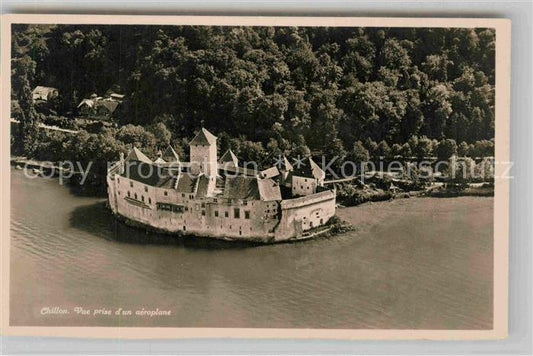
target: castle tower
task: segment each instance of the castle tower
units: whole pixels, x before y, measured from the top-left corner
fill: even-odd
[[[290,186],[289,175],[293,170],[293,166],[285,156],[284,156],[276,163],[278,164],[278,168],[280,172],[280,184],[284,186]]]
[[[191,173],[195,175],[200,174],[205,174],[209,179],[207,194],[212,194],[216,186],[216,179],[218,171],[217,160],[217,152],[216,137],[204,128],[202,128],[190,143],[190,155]]]
[[[238,160],[234,153],[229,148],[223,155],[220,159],[219,162],[223,167],[229,167],[234,168],[238,167]]]

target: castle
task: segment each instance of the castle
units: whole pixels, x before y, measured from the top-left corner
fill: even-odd
[[[230,149],[217,159],[217,138],[203,127],[190,143],[190,162],[181,162],[173,147],[168,147],[154,162],[136,148],[109,168],[107,176],[109,206],[114,214],[131,224],[145,226],[162,232],[210,237],[231,240],[245,240],[271,242],[302,238],[315,232],[335,214],[335,190],[324,188],[325,173],[310,157],[296,168],[284,157],[274,166],[262,171],[241,167],[236,157]]]

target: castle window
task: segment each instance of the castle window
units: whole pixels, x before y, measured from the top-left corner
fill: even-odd
[[[202,216],[205,216],[206,214],[205,210],[202,210]]]
[[[217,217],[219,216],[219,214],[218,210],[215,210],[214,212],[214,216]]]
[[[250,211],[245,211],[245,219],[250,219]]]
[[[190,195],[189,197],[190,199],[194,199],[194,195]]]
[[[185,198],[185,193],[182,193],[182,198]]]
[[[183,229],[183,231],[186,231],[186,226],[184,224]]]
[[[243,200],[243,204],[245,207],[248,203],[247,200]]]
[[[141,196],[141,199],[144,203],[144,196]]]
[[[130,181],[130,187],[133,187],[133,183],[134,182]]]
[[[201,204],[202,209],[203,208],[205,208],[205,204],[203,201]]]
[[[138,198],[137,193],[134,193],[134,197],[137,201]]]
[[[229,212],[227,211],[225,211],[225,217],[228,218],[229,216]]]
[[[127,194],[128,197],[130,197],[130,191],[128,191]]]
[[[146,185],[144,188],[145,192],[148,192],[148,188]]]
[[[164,195],[167,196],[168,196],[168,192],[166,191],[164,191]]]
[[[118,195],[120,195],[120,193],[122,192],[118,191]]]
[[[240,219],[240,209],[238,208],[234,208],[234,218],[238,219],[239,217]]]
[[[148,199],[149,203],[150,205],[151,203],[151,198]]]
[[[214,203],[217,203],[218,201],[217,197],[216,199],[215,197],[213,200]]]

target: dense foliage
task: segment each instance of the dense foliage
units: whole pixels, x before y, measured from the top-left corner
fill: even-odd
[[[64,25],[14,25],[12,53],[14,68],[12,99],[22,101],[28,94],[28,88],[39,84],[58,88],[60,93],[59,115],[71,116],[80,100],[95,92],[104,93],[111,88],[127,95],[115,116],[121,125],[139,125],[153,133],[156,145],[190,139],[201,124],[221,138],[221,150],[232,146],[244,159],[257,158],[265,160],[278,153],[324,153],[327,157],[410,156],[422,157],[437,153],[444,158],[449,153],[490,155],[493,149],[494,125],[494,84],[495,34],[492,29],[247,27]],[[20,103],[22,110],[32,126],[32,115],[28,105]]]

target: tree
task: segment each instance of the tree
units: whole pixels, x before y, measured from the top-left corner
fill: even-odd
[[[328,144],[327,144],[324,150],[324,154],[325,158],[328,162],[332,162],[331,167],[335,170],[340,168],[344,162],[346,158],[347,153],[343,145],[341,139],[335,138]]]
[[[146,130],[141,126],[130,125],[129,124],[121,127],[116,133],[116,138],[125,144],[130,148],[136,147],[138,148],[142,148],[146,154],[154,156],[156,150],[156,138],[153,133]]]
[[[438,160],[442,161],[447,160],[452,156],[457,154],[457,145],[454,139],[442,139],[438,144],[436,148],[435,153],[438,159]]]
[[[371,157],[376,157],[378,154],[379,156],[378,149],[378,144],[374,141],[371,138],[367,137],[364,142],[364,145],[368,151]]]
[[[379,156],[387,158],[391,156],[391,150],[389,146],[386,141],[382,140],[378,145],[377,150]]]
[[[156,142],[156,146],[160,149],[162,149],[166,147],[170,144],[171,137],[172,137],[171,133],[167,128],[165,124],[161,122],[155,124],[153,124],[148,127],[148,131],[150,131],[155,137]]]
[[[11,96],[13,100],[17,100],[20,108],[20,126],[16,140],[16,150],[21,153],[32,155],[35,148],[38,125],[38,119],[34,109],[31,85],[32,80],[35,73],[35,62],[28,56],[24,56],[20,58],[13,58],[11,62],[12,66],[12,89]]]
[[[421,159],[430,157],[432,154],[432,141],[428,138],[426,136],[422,136],[422,137],[418,139],[418,143],[416,149],[416,154],[417,158]]]
[[[401,156],[402,154],[402,146],[396,143],[392,145],[391,150],[391,155],[394,157]]]
[[[353,37],[346,40],[345,42],[347,49],[342,61],[342,66],[345,73],[355,76],[361,81],[365,81],[369,80],[372,74],[375,64],[376,50],[375,45],[367,36],[364,29],[360,29]]]
[[[429,89],[426,99],[423,106],[423,110],[424,116],[428,118],[425,130],[432,137],[442,137],[445,126],[449,116],[452,112],[452,106],[449,99],[453,90],[447,86],[439,83]]]
[[[412,156],[412,152],[411,147],[409,144],[410,143],[404,143],[401,147],[400,155],[404,158],[409,158]]]
[[[445,172],[448,177],[452,183],[463,189],[468,186],[468,183],[471,182],[474,176],[476,166],[475,161],[467,157],[458,160],[456,156],[452,156],[448,162],[448,166]]]
[[[489,157],[494,156],[494,142],[489,140],[481,140],[475,142],[472,154],[473,157]]]
[[[268,155],[263,146],[260,142],[254,142],[246,140],[247,141],[243,141],[239,148],[238,152],[234,153],[244,162],[251,164],[256,164],[257,168],[261,169],[265,163]]]
[[[475,177],[484,182],[488,182],[492,183],[494,182],[495,168],[494,164],[494,160],[489,158],[484,158],[480,163],[476,165],[474,172],[475,172]]]
[[[401,43],[397,39],[393,38],[386,39],[383,47],[381,50],[381,64],[386,67],[392,69],[401,69],[409,67],[411,64],[411,60],[407,49],[403,47]]]
[[[349,159],[353,161],[355,163],[361,163],[366,162],[370,159],[370,155],[368,150],[366,149],[361,141],[356,141],[352,149],[349,153]]]
[[[465,141],[463,141],[458,145],[457,150],[457,152],[458,156],[463,157],[468,155],[469,146],[468,145]]]
[[[409,138],[408,143],[408,144],[412,153],[413,154],[417,154],[418,150],[418,145],[419,141],[418,136],[414,135],[413,135]]]
[[[421,183],[420,177],[420,173],[417,165],[413,163],[407,163],[405,166],[403,173],[403,178],[409,180],[414,186],[415,187],[419,187]]]

